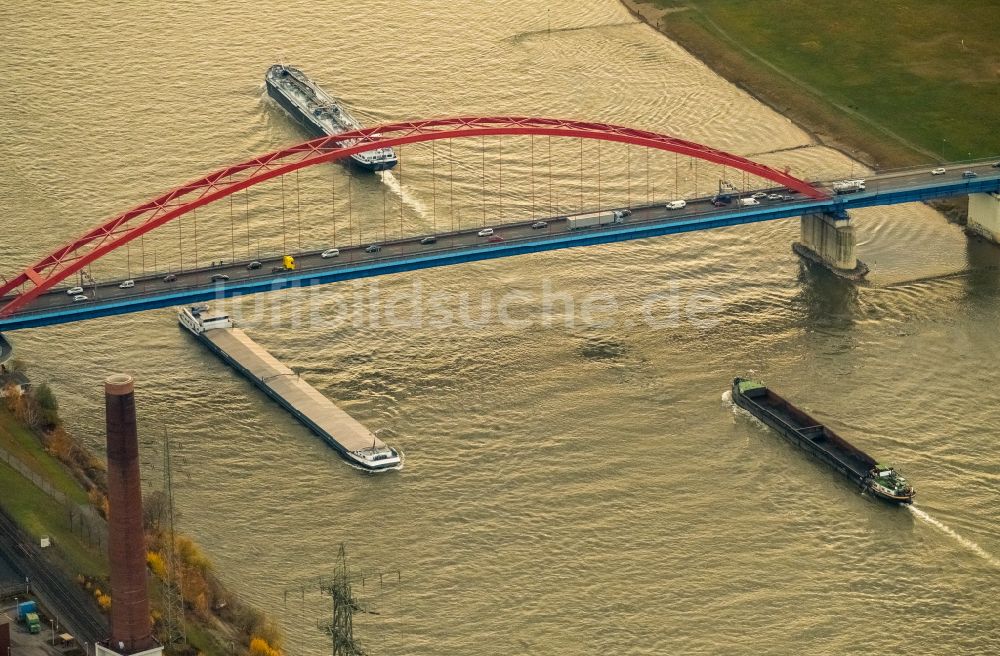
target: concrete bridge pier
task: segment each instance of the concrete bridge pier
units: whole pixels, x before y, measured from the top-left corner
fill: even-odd
[[[793,250],[805,259],[824,266],[840,277],[852,280],[861,280],[869,271],[868,266],[856,258],[856,247],[855,227],[846,211],[805,214],[801,218],[801,241],[793,243]]]
[[[967,230],[981,236],[994,243],[1000,244],[1000,193],[975,193],[969,195]]]

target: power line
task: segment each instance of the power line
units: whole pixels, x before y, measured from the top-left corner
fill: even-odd
[[[163,589],[165,639],[168,644],[186,644],[186,629],[184,619],[184,613],[182,583],[179,574],[176,554],[174,501],[172,479],[172,467],[169,436],[164,430],[163,449],[164,485],[167,503],[167,517],[166,574]]]

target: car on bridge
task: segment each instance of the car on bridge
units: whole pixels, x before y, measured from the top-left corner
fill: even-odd
[[[225,274],[215,274],[210,277],[211,282],[222,282],[229,281],[230,277]]]
[[[379,253],[382,247],[378,244],[372,244],[365,248],[365,253]]]
[[[262,265],[263,264],[259,261],[252,261],[246,266],[247,270],[256,270],[261,269]]]
[[[686,200],[680,199],[678,200],[673,200],[666,203],[665,207],[670,210],[677,209],[683,209],[687,205]]]
[[[770,201],[782,201],[786,200],[786,195],[776,193],[766,194],[766,199]]]
[[[421,245],[428,245],[437,243],[437,238],[433,236],[428,236],[421,239],[420,242]]]
[[[478,232],[478,236],[481,237],[488,237],[494,234],[494,229],[492,228],[484,228]]]
[[[965,178],[973,178],[977,177],[977,173],[975,171],[967,170],[962,173],[962,177]]]
[[[994,168],[1000,168],[1000,161],[997,162],[992,164],[991,167]]]
[[[67,294],[71,296],[82,294],[84,291],[83,287],[79,286],[75,286],[67,290]]]
[[[79,302],[88,301],[89,299],[86,295],[78,294],[73,296],[73,302]]]
[[[161,280],[165,283],[169,283],[176,282],[177,280],[177,275],[173,274],[168,274]]]
[[[340,255],[340,250],[337,248],[331,248],[323,251],[321,254],[321,259],[327,259],[337,257]]]
[[[939,167],[931,170],[931,175],[943,175],[946,173],[946,169],[943,167]]]
[[[548,227],[548,223],[545,221],[538,221],[530,225],[531,229],[543,229]]]
[[[126,280],[119,284],[119,289],[129,289],[135,287],[135,281],[130,279],[131,280]]]
[[[499,235],[491,235],[487,240],[488,242],[493,243],[497,243],[505,241],[503,237]]]

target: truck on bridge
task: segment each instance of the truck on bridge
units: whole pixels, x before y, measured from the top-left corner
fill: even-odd
[[[846,180],[835,182],[833,183],[832,188],[835,193],[840,194],[851,193],[861,191],[866,191],[865,180],[861,179],[854,180]]]
[[[631,213],[629,210],[608,210],[610,211],[597,212],[568,216],[567,221],[568,229],[573,230],[604,225],[623,223],[624,217]]]

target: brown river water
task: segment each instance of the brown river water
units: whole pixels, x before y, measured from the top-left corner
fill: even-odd
[[[331,573],[341,541],[358,570],[397,572],[360,590],[378,612],[355,617],[356,635],[376,654],[995,653],[1000,649],[1000,394],[997,390],[1000,250],[974,241],[926,206],[910,205],[857,211],[859,255],[875,268],[867,284],[855,287],[803,267],[790,250],[799,222],[790,220],[471,264],[226,302],[253,337],[406,455],[403,470],[377,476],[361,474],[178,329],[171,309],[19,332],[11,337],[36,379],[51,380],[72,428],[98,449],[102,440],[101,381],[110,372],[127,371],[137,378],[149,487],[158,486],[161,431],[172,434],[181,528],[202,543],[225,583],[280,621],[290,655],[329,653],[328,639],[317,627],[328,608],[311,583]],[[4,29],[0,60],[0,261],[6,274],[115,212],[216,167],[303,140],[305,136],[263,93],[263,72],[278,59],[296,65],[342,99],[367,123],[446,115],[511,114],[569,117],[641,127],[712,145],[809,177],[848,176],[861,168],[727,82],[610,0],[580,2],[365,0],[166,4],[12,0],[0,8]],[[752,372],[877,458],[893,462],[919,490],[914,510],[875,502],[725,402],[729,380]],[[474,181],[458,182],[456,212],[440,213],[442,176],[431,177],[427,148],[414,148],[399,219],[398,175],[355,178],[354,211],[378,220],[341,229],[339,239],[378,239],[388,215],[412,231],[478,212]],[[253,248],[277,249],[274,210],[263,195],[251,214]],[[202,227],[202,262],[233,249],[226,205],[222,230]],[[622,194],[623,151],[607,147],[602,169],[608,194]],[[321,248],[329,226],[314,214],[299,223],[302,241]],[[638,181],[624,192],[659,197],[691,189],[676,175],[649,191]],[[569,190],[577,176],[574,155],[559,155],[553,176]],[[529,176],[526,160],[504,160],[503,185]],[[458,172],[481,167],[474,147],[454,160]],[[336,184],[348,185],[343,168],[327,167]],[[529,207],[524,194],[505,211]]]

